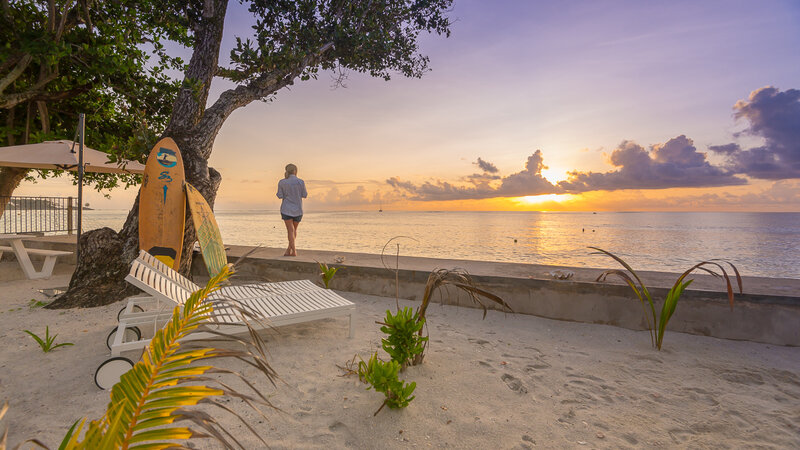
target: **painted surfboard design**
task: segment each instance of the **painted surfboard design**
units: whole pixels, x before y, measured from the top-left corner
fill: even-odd
[[[187,201],[201,251],[210,276],[215,276],[228,264],[227,257],[220,232],[212,210],[200,192],[189,183],[185,183],[185,189]]]
[[[185,197],[183,191],[183,185],[185,180],[183,160],[176,144],[171,138],[164,138],[154,146],[147,160],[139,200],[139,246],[169,266],[178,271],[181,258],[185,218]]]

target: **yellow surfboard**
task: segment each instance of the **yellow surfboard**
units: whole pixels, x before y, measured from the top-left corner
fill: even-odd
[[[185,183],[186,198],[188,203],[197,237],[204,260],[210,276],[212,277],[218,274],[228,263],[227,257],[221,235],[212,210],[200,192],[189,183]]]
[[[183,160],[177,145],[171,138],[164,138],[155,145],[148,157],[140,190],[139,205],[139,247],[174,269],[179,269],[183,244],[185,217],[185,197],[183,193],[183,185],[185,180]]]

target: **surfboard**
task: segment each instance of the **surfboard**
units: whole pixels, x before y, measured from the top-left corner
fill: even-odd
[[[227,264],[227,257],[220,232],[212,210],[200,192],[189,183],[184,183],[187,201],[198,240],[205,264],[211,277],[217,275]]]
[[[183,191],[183,184],[185,180],[183,160],[177,145],[171,138],[164,138],[154,146],[147,159],[139,199],[139,247],[174,269],[178,271],[181,258],[185,219],[185,197]]]

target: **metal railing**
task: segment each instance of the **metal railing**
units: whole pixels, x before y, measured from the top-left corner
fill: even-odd
[[[73,197],[52,197],[0,196],[0,204],[5,204],[5,210],[0,217],[0,233],[12,233],[16,234],[29,233],[33,234],[46,233],[64,233],[73,234],[77,229],[77,222],[76,217],[78,205]]]

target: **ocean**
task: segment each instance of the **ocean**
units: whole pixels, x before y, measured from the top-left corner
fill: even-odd
[[[443,258],[609,268],[616,265],[610,258],[592,253],[588,246],[599,247],[621,256],[636,270],[682,272],[698,262],[712,258],[726,259],[734,263],[743,275],[800,279],[800,213],[619,212],[450,212],[352,211],[348,212],[310,212],[305,215],[298,231],[297,249],[308,249],[379,254],[389,240],[399,235],[400,255]],[[216,216],[224,241],[229,244],[282,247],[286,245],[285,228],[277,211],[250,210],[246,211],[217,211]],[[107,226],[116,230],[121,229],[128,211],[116,210],[84,211],[84,230]],[[386,251],[392,255],[398,250],[394,243]]]

